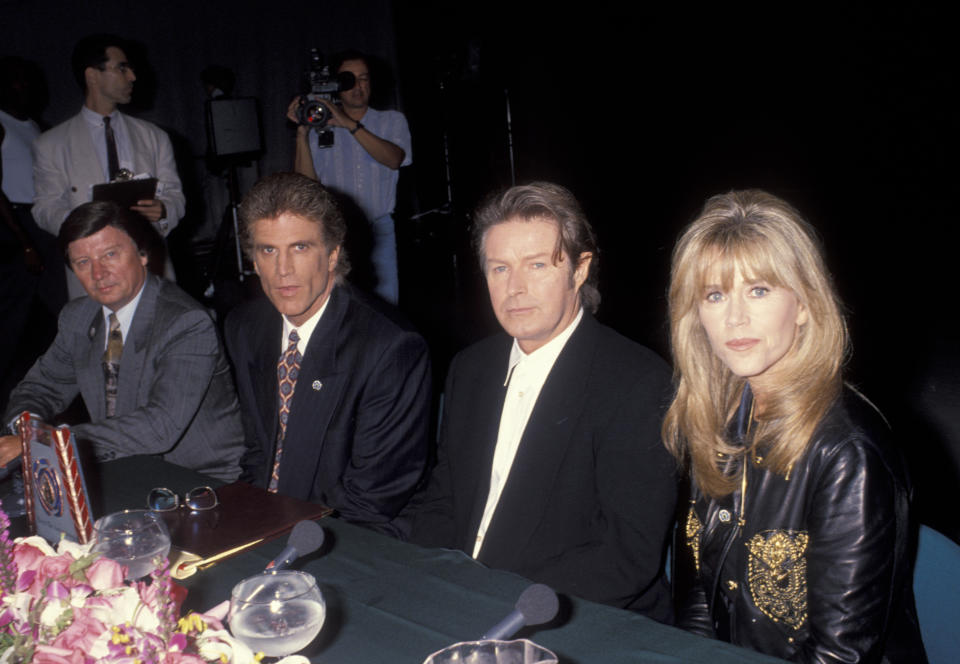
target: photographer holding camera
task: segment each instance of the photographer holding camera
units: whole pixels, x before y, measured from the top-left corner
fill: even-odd
[[[392,110],[381,111],[368,107],[371,93],[369,66],[366,58],[356,51],[342,53],[334,70],[340,82],[339,104],[331,102],[328,95],[296,96],[287,109],[287,118],[298,124],[297,131],[294,170],[350,197],[362,211],[371,225],[373,237],[372,262],[377,278],[376,293],[389,302],[397,304],[399,296],[395,231],[392,215],[394,209],[399,168],[412,163],[410,135],[406,119],[402,113]],[[321,104],[327,113],[305,113],[303,107],[308,104],[317,109]],[[355,82],[350,86],[347,74],[351,74]]]

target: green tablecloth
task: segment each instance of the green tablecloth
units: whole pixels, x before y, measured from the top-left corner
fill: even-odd
[[[321,520],[327,536],[322,551],[296,561],[294,567],[315,575],[328,604],[328,616],[320,636],[305,652],[313,662],[325,664],[419,664],[431,653],[457,641],[473,640],[512,610],[515,600],[530,581],[509,573],[487,569],[461,552],[423,549],[332,518]],[[780,661],[723,643],[697,637],[630,612],[578,599],[563,598],[561,616],[551,625],[525,629],[520,634],[555,652],[563,664],[590,664],[707,662],[711,664]],[[180,492],[211,481],[207,478],[149,457],[135,457],[106,463],[90,481],[93,503],[105,512],[141,506],[150,487],[165,486]],[[205,610],[228,598],[232,586],[242,578],[258,573],[285,545],[284,537],[218,564],[182,582],[189,590],[186,608]]]

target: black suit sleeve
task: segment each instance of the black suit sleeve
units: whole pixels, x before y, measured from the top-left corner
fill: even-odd
[[[426,488],[417,495],[414,500],[411,540],[423,546],[432,547],[454,548],[458,546],[453,505],[454,495],[452,483],[449,453],[449,420],[444,413],[450,411],[449,403],[442,402],[441,425],[436,464],[431,472]],[[448,373],[443,399],[448,401],[455,392],[454,387],[457,361],[455,357]]]
[[[407,504],[423,475],[427,452],[431,390],[429,354],[424,340],[416,333],[407,332],[397,335],[390,345],[385,348],[370,374],[355,409],[352,446],[349,460],[339,480],[327,493],[326,500],[346,520],[365,524],[376,529],[383,525],[393,535],[402,535],[385,526]]]
[[[255,434],[257,430],[256,419],[258,415],[250,375],[244,366],[254,351],[246,346],[246,328],[249,323],[239,312],[235,311],[229,314],[224,323],[224,342],[234,375],[234,380],[241,406],[240,410],[244,434],[244,451],[239,462],[241,470],[239,480],[266,488],[264,472],[267,462],[264,451]]]

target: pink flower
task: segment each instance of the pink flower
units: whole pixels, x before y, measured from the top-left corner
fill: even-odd
[[[14,547],[14,559],[20,572],[35,568],[46,555],[42,550],[32,545],[25,542],[18,542]]]
[[[39,591],[35,592],[30,592],[31,589],[38,575],[36,570],[28,570],[22,572],[19,577],[16,588],[17,593],[26,591],[30,594],[35,597],[39,595]]]
[[[69,567],[73,560],[68,556],[44,556],[41,551],[39,557],[32,557],[32,551],[40,551],[29,545],[24,546],[18,545],[17,548],[25,553],[23,565],[18,564],[21,573],[17,583],[16,591],[21,592],[25,591],[33,597],[40,597],[48,581],[56,579],[62,582],[68,587],[75,584],[69,577]]]
[[[187,640],[186,635],[180,632],[174,632],[170,638],[168,645],[171,650],[182,651],[186,649],[187,645]]]
[[[172,651],[167,653],[166,658],[166,664],[207,664],[206,660],[196,655],[188,654],[181,652]]]
[[[70,594],[66,587],[60,581],[52,581],[47,587],[47,593],[48,597],[61,600],[67,598]]]
[[[57,647],[72,650],[77,650],[89,652],[95,642],[106,630],[105,626],[88,611],[75,608],[73,621],[65,630],[58,635],[51,645]]]
[[[85,573],[90,584],[96,591],[118,587],[122,584],[124,578],[124,574],[122,566],[114,561],[104,557],[95,560],[89,567]]]
[[[160,589],[160,583],[156,581],[149,583],[141,581],[136,584],[138,593],[142,601],[148,606],[155,609],[156,608],[156,602]]]
[[[85,657],[83,651],[38,644],[36,647],[32,661],[32,664],[85,664]]]
[[[56,556],[48,556],[42,559],[40,562],[38,571],[44,580],[51,579],[58,579],[64,582],[71,583],[67,580],[69,576],[69,566],[75,561],[71,556],[65,555],[60,555]]]

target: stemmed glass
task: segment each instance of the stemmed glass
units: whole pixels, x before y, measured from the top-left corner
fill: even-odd
[[[157,563],[168,555],[171,543],[169,532],[161,517],[149,510],[125,510],[102,517],[94,523],[94,550],[127,567],[126,580],[135,580],[148,574],[157,567]]]
[[[282,570],[262,573],[239,582],[233,589],[228,620],[232,635],[256,652],[260,651],[269,656],[285,656],[296,652],[307,646],[318,634],[324,621],[326,612],[325,602],[313,576],[302,571]]]
[[[433,654],[425,660],[423,664],[555,664],[559,661],[554,653],[526,639],[521,639],[512,641],[490,640],[457,643]]]

